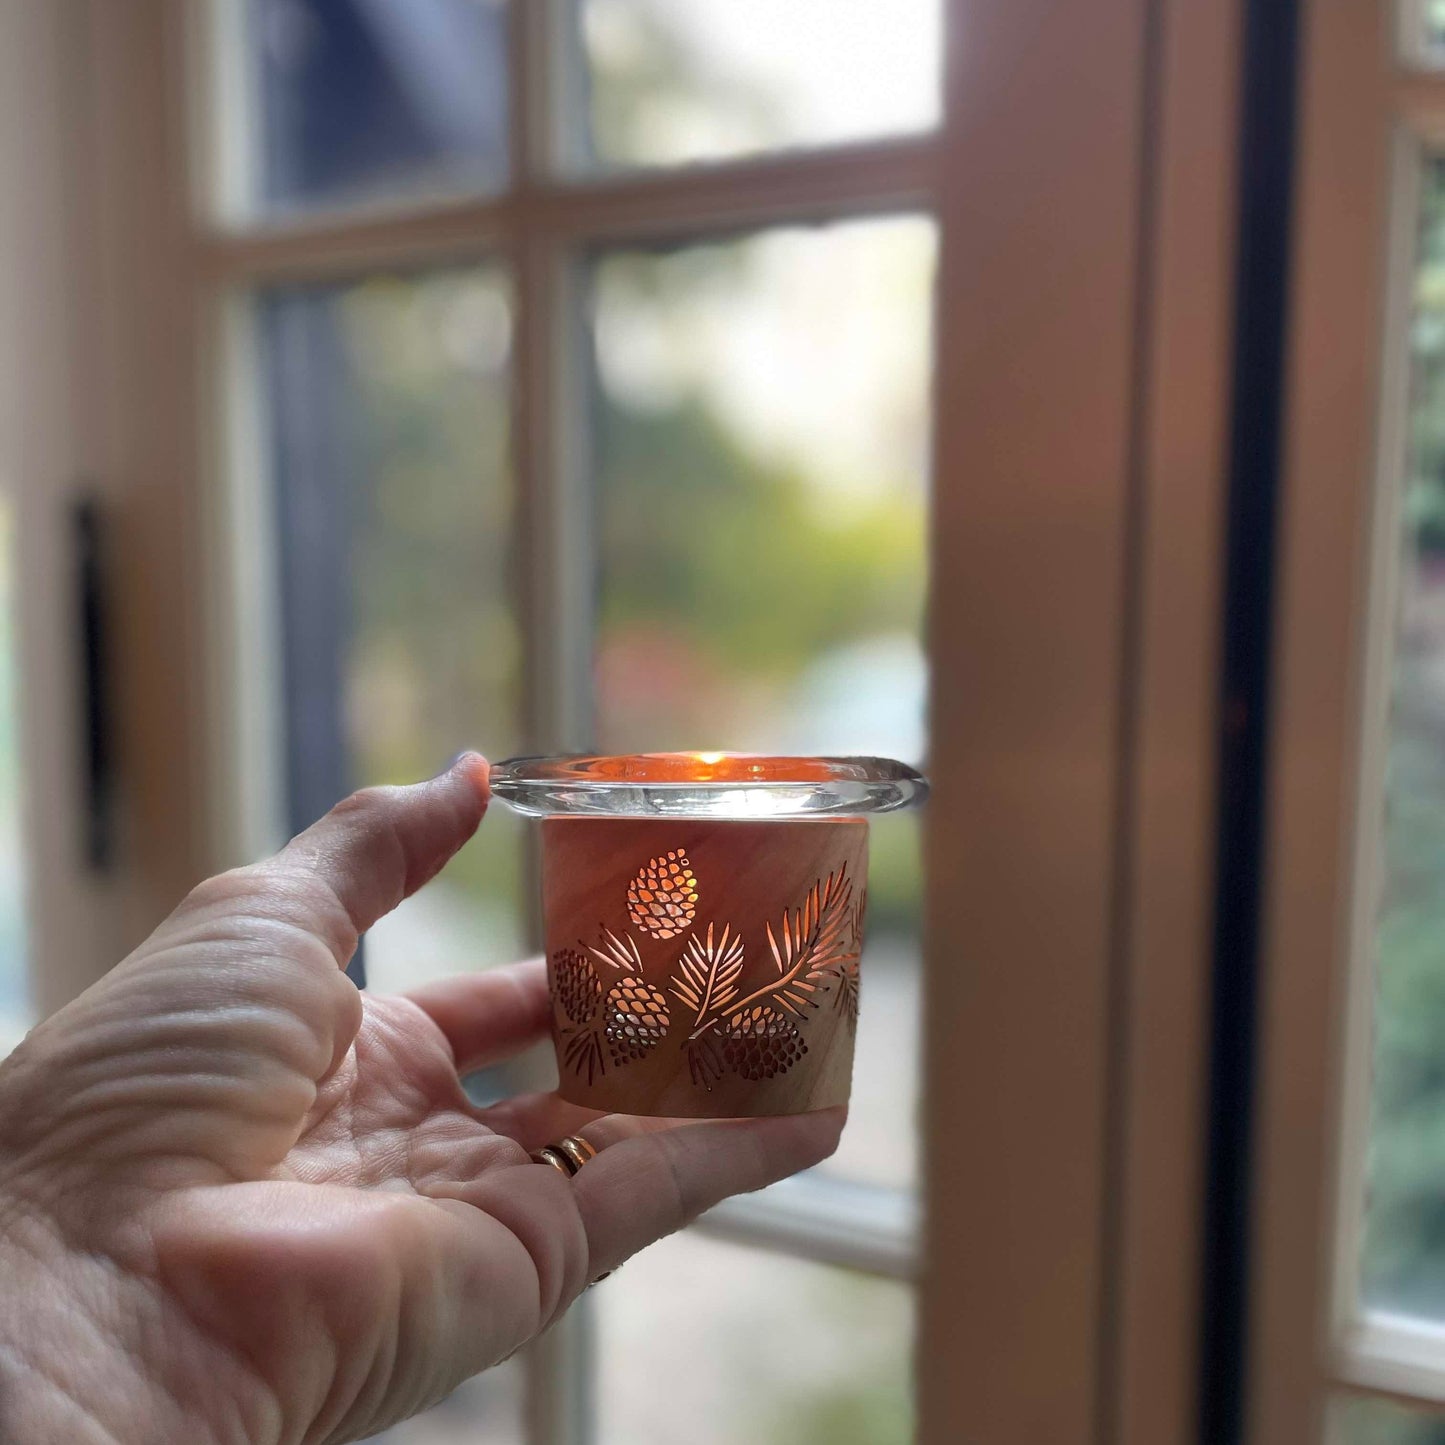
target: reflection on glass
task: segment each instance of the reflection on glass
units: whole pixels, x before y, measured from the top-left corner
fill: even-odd
[[[507,144],[506,9],[501,0],[243,0],[250,69],[253,205],[269,212],[494,191],[505,180]]]
[[[593,1294],[599,1318],[599,1445],[881,1445],[902,1445],[913,1438],[909,1359],[912,1330],[912,1293],[902,1286],[787,1257],[724,1243],[687,1231],[646,1250]]]
[[[937,124],[940,111],[942,14],[940,0],[680,0],[575,0],[590,95],[591,151],[602,165],[663,165],[710,160],[790,147],[816,146],[924,130]]]
[[[1380,1400],[1352,1400],[1338,1403],[1331,1411],[1329,1445],[1445,1445],[1445,1419],[1412,1410]]]
[[[516,1445],[524,1439],[522,1419],[523,1364],[514,1358],[465,1383],[444,1402],[375,1438],[376,1445]]]
[[[719,748],[784,753],[871,753],[923,762],[926,677],[921,632],[926,573],[926,510],[933,225],[922,218],[900,218],[776,232],[668,253],[608,252],[594,266],[592,300],[600,397],[597,427],[601,586],[596,670],[598,743],[608,752]],[[880,1182],[905,1183],[912,1173],[919,871],[917,821],[901,816],[876,819],[871,836],[869,934],[853,1113],[836,1168]]]
[[[0,1059],[16,1044],[34,1021],[27,972],[20,802],[20,752],[18,728],[17,663],[13,583],[13,519],[8,501],[0,501]]]
[[[509,572],[513,502],[508,459],[510,304],[504,281],[494,270],[480,268],[268,292],[259,308],[274,441],[291,820],[299,828],[355,786],[428,777],[468,745],[503,756],[517,745],[520,651]],[[366,965],[370,986],[385,990],[519,956],[521,945],[521,821],[497,808],[437,882],[384,920],[366,936]]]

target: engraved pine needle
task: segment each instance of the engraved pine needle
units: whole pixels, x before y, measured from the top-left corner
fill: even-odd
[[[725,1009],[735,996],[744,961],[744,944],[726,925],[715,942],[714,925],[709,923],[704,941],[694,933],[689,939],[677,972],[671,980],[671,992],[700,1018]]]
[[[697,1038],[717,1025],[724,1008],[729,1015],[737,1015],[764,1000],[800,1017],[808,1007],[817,1007],[816,995],[824,979],[835,975],[850,954],[847,936],[853,887],[846,865],[811,887],[801,907],[785,911],[777,933],[769,923],[765,929],[779,977],[748,994],[743,1000],[712,1008],[708,1016],[700,1015],[690,1038]]]
[[[746,951],[742,936],[729,924],[689,933],[667,991],[693,1015],[694,1026],[682,1044],[693,1084],[708,1090],[729,1070],[756,1081],[786,1072],[809,1049],[796,1023],[836,984],[835,1005],[856,1027],[858,1004],[858,971],[867,891],[856,890],[845,865],[812,884],[799,907],[784,910],[778,926],[764,925],[776,976],[739,1000]],[[666,995],[646,979],[638,938],[600,924],[598,944],[585,949],[591,958],[624,976],[603,994],[603,984],[584,954],[565,949],[553,960],[563,1008],[579,1027],[564,1034],[563,1062],[591,1083],[612,1063],[619,1065],[639,1059],[662,1042],[671,1027]],[[658,941],[690,930],[695,915],[697,881],[685,852],[678,851],[649,860],[628,889],[629,920]]]
[[[710,1092],[714,1083],[723,1076],[724,1066],[716,1041],[711,1034],[706,1033],[686,1041],[684,1046],[692,1082]]]
[[[630,935],[621,939],[607,927],[602,926],[600,933],[602,947],[589,947],[587,951],[600,961],[625,973],[642,973],[642,960],[636,941]]]
[[[604,1074],[606,1068],[600,1031],[594,1025],[582,1029],[566,1038],[563,1048],[564,1063],[578,1075],[585,1074],[587,1082],[590,1087],[599,1074]]]
[[[770,924],[766,925],[767,938],[781,978],[771,991],[774,1001],[786,1010],[800,1016],[806,1007],[816,1007],[815,995],[823,979],[835,974],[850,950],[844,934],[850,923],[849,905],[854,887],[844,867],[823,882],[815,882],[800,908],[785,912],[777,935]]]
[[[835,1006],[845,1014],[851,1027],[856,1030],[859,1011],[860,961],[868,892],[861,890],[854,903],[851,918],[851,940],[849,954],[837,964],[838,989],[835,998]]]

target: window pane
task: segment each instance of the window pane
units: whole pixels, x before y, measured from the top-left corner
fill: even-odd
[[[1445,1418],[1413,1410],[1380,1400],[1352,1400],[1339,1403],[1331,1413],[1330,1445],[1445,1445]]]
[[[912,1330],[912,1293],[902,1286],[799,1260],[715,1241],[688,1230],[638,1255],[592,1295],[598,1310],[600,1445],[903,1445],[913,1439],[909,1358]]]
[[[271,291],[260,302],[263,362],[272,418],[285,664],[284,696],[292,825],[302,826],[355,786],[417,779],[435,773],[467,745],[505,756],[518,742],[520,646],[509,572],[513,502],[508,459],[510,302],[498,272],[480,268],[402,277],[378,276],[347,285]],[[438,880],[367,935],[365,956],[370,984],[384,990],[518,956],[522,946],[521,821],[498,808]]]
[[[238,0],[244,6],[242,44],[250,65],[243,89],[248,105],[246,208],[273,214],[375,201],[411,200],[497,190],[505,180],[507,164],[506,10],[501,0],[252,0]]]
[[[925,218],[900,218],[764,234],[666,253],[614,252],[601,257],[593,272],[592,301],[600,395],[597,428],[601,587],[596,675],[599,743],[608,750],[707,749],[881,754],[922,761],[926,670],[920,634],[926,577],[926,480],[934,228]],[[906,1182],[912,1175],[920,874],[916,820],[905,816],[879,820],[871,833],[870,930],[852,1120],[835,1167],[886,1183]]]
[[[34,1020],[27,971],[21,825],[16,636],[13,585],[13,516],[8,502],[0,500],[0,1059],[15,1046]]]
[[[1406,31],[1415,37],[1416,55],[1412,57],[1422,64],[1437,67],[1445,63],[1445,0],[1402,0],[1412,21]]]
[[[602,165],[663,165],[716,159],[790,147],[816,146],[925,130],[937,124],[940,112],[942,14],[939,0],[726,0],[575,0],[590,93],[591,152]]]
[[[1383,848],[1384,882],[1377,927],[1378,987],[1367,1214],[1362,1269],[1363,1294],[1370,1304],[1438,1317],[1445,1316],[1445,1033],[1445,748],[1445,690],[1441,689],[1445,666],[1445,165],[1435,161],[1425,169],[1419,271],[1416,280],[1409,471],[1405,481],[1406,542],[1392,683],[1391,732],[1386,776]]]

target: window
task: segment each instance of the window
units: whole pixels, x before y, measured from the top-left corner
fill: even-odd
[[[238,617],[255,696],[268,693],[275,817],[296,828],[356,785],[424,776],[469,744],[503,755],[566,746],[876,752],[923,762],[935,196],[925,174],[939,118],[942,5],[913,0],[894,14],[871,4],[722,7],[675,0],[594,0],[537,10],[488,0],[322,4],[317,0],[216,0],[211,9],[209,216],[202,223],[230,316],[226,395],[239,457],[227,482],[243,524],[226,542],[243,591],[275,600]],[[786,1393],[788,1439],[831,1439],[842,1411],[870,1421],[870,1441],[907,1440],[918,1071],[920,838],[904,818],[875,829],[869,977],[849,1143],[819,1176],[730,1207],[593,1295],[567,1328],[597,1404],[596,1440],[659,1443],[628,1339],[679,1305],[670,1346],[693,1380],[699,1430],[721,1441],[753,1430]],[[529,941],[532,868],[525,829],[499,808],[439,880],[367,936],[360,960],[368,986],[391,989],[523,954]],[[393,1434],[398,1444],[515,1437],[523,1396],[511,1367]],[[680,1272],[729,1305],[690,1320],[670,1284]],[[657,177],[640,203],[624,172],[645,167]],[[777,175],[757,178],[748,158],[772,154]],[[769,1300],[765,1334],[740,1321]],[[717,196],[700,204],[690,191],[705,174]],[[786,1372],[784,1340],[809,1337]]]
[[[668,741],[926,752],[936,806],[875,833],[875,885],[888,899],[869,958],[853,1120],[841,1155],[812,1175],[728,1204],[618,1274],[520,1360],[394,1433],[395,1442],[635,1440],[658,1428],[633,1359],[641,1331],[689,1365],[699,1435],[888,1440],[1084,1441],[1184,1439],[1192,1409],[1201,1014],[1207,952],[1212,672],[1232,207],[1234,8],[1209,1],[1066,0],[1041,15],[1017,0],[727,0],[142,0],[86,4],[83,24],[42,8],[79,118],[74,247],[97,266],[75,330],[79,434],[125,508],[127,742],[145,926],[199,875],[254,854],[353,783],[425,772],[463,743],[543,751]],[[491,962],[531,936],[533,862],[526,833],[497,816],[452,870],[365,941],[364,963],[376,987]],[[719,1310],[691,1318],[676,1279],[707,1280]]]
[[[1405,477],[1398,482],[1404,561],[1397,579],[1388,740],[1385,751],[1374,948],[1376,979],[1372,1092],[1358,1289],[1365,1306],[1422,1320],[1439,1319],[1445,1311],[1445,1258],[1433,1224],[1445,1174],[1445,1163],[1432,1142],[1445,1120],[1445,1095],[1436,1065],[1445,1045],[1445,1007],[1436,999],[1445,982],[1445,781],[1434,740],[1443,710],[1430,682],[1443,651],[1435,619],[1441,608],[1441,556],[1445,541],[1438,516],[1445,501],[1445,315],[1439,291],[1445,275],[1445,168],[1427,156],[1419,173],[1421,208],[1409,343],[1412,363]]]
[[[1445,1261],[1438,1227],[1445,1177],[1440,1059],[1445,1048],[1444,782],[1438,764],[1441,704],[1433,681],[1440,657],[1442,441],[1445,437],[1445,169],[1438,143],[1445,93],[1438,73],[1439,6],[1362,4],[1317,24],[1304,51],[1305,90],[1287,494],[1272,817],[1274,843],[1261,1160],[1262,1204],[1255,1243],[1252,1439],[1327,1439],[1342,1445],[1389,1445],[1445,1439]],[[1358,43],[1395,29],[1403,41],[1387,77],[1358,62]],[[1357,138],[1340,151],[1343,126]]]
[[[654,253],[605,251],[591,265],[590,305],[599,396],[595,471],[601,568],[594,673],[598,744],[609,753],[720,745],[757,752],[875,754],[923,764],[926,673],[922,633],[927,564],[927,444],[934,225],[922,217],[905,217],[756,233],[744,240]],[[878,818],[870,827],[869,1001],[858,1050],[850,1128],[832,1168],[894,1186],[913,1182],[915,1078],[895,1061],[917,1056],[921,857],[915,816]]]
[[[279,581],[289,823],[298,830],[357,785],[428,776],[479,738],[500,756],[520,746],[522,647],[509,553],[516,522],[509,440],[511,304],[498,268],[482,266],[260,290],[255,297],[256,351],[269,406]],[[373,988],[395,991],[430,977],[522,956],[525,950],[522,826],[500,808],[438,882],[373,929],[364,948],[366,975]]]

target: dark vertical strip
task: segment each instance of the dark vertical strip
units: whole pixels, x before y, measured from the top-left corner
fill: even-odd
[[[1202,1314],[1199,1437],[1201,1445],[1241,1445],[1247,1398],[1249,1274],[1262,884],[1266,850],[1265,805],[1275,542],[1281,466],[1298,32],[1298,0],[1244,0],[1235,332],[1226,539],[1225,609],[1220,687],[1218,817]]]
[[[107,612],[107,582],[100,509],[93,497],[76,502],[72,520],[76,571],[78,639],[80,654],[80,695],[84,790],[84,854],[88,868],[104,872],[114,862],[114,766],[109,667],[109,620]]]
[[[1148,492],[1148,456],[1158,240],[1160,142],[1163,122],[1161,92],[1165,11],[1163,0],[1148,0],[1139,75],[1138,208],[1135,225],[1136,280],[1123,556],[1121,665],[1119,682],[1115,810],[1117,840],[1111,899],[1111,938],[1106,1063],[1105,1197],[1102,1218],[1100,1293],[1100,1337],[1095,1433],[1099,1445],[1117,1440],[1120,1416],[1120,1311],[1124,1236],[1129,1226],[1124,1193],[1129,1044],[1132,1006],[1130,979],[1133,892],[1136,868],[1139,715],[1143,637],[1143,578]]]

